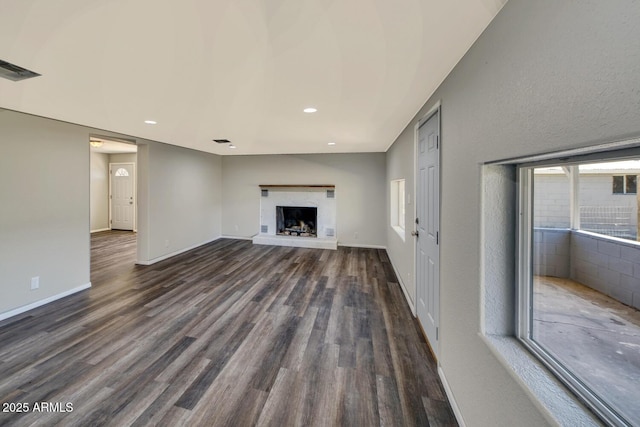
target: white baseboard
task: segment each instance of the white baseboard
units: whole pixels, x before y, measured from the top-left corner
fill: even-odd
[[[109,228],[101,228],[103,229],[99,229],[91,230],[90,233],[95,233],[99,232],[108,231],[111,229]]]
[[[219,238],[224,239],[243,240],[251,241],[252,239],[252,237],[235,236],[223,235]]]
[[[142,265],[151,265],[164,260],[175,256],[191,250],[199,247],[213,242],[222,238],[222,235],[214,238],[185,248],[153,259],[147,261],[145,260],[137,260],[135,264]]]
[[[20,314],[60,299],[89,288],[91,287],[91,282],[80,286],[61,293],[35,302],[0,314],[0,321],[1,321]]]
[[[448,399],[457,421],[460,427],[466,427],[465,423],[459,408],[453,394],[445,376],[444,372],[440,366],[438,366],[438,374],[446,393]]]
[[[404,295],[405,298],[409,306],[414,317],[416,317],[416,311],[415,306],[410,298],[405,285],[403,281],[402,277],[391,259],[391,257],[389,257],[390,264],[391,264],[395,274],[397,278]]]
[[[362,244],[346,243],[342,243],[338,242],[338,246],[349,247],[359,248],[378,249],[382,249],[387,250],[386,246],[378,245]]]

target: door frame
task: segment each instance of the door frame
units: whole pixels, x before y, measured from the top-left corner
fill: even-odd
[[[112,187],[113,169],[113,165],[131,165],[133,173],[133,196],[134,200],[133,209],[133,232],[137,232],[137,181],[136,162],[117,162],[111,163],[110,161],[109,166],[109,182],[108,197],[109,229],[112,229]]]
[[[413,226],[415,230],[415,220],[418,214],[417,210],[418,206],[417,200],[418,194],[418,175],[419,167],[418,163],[419,143],[419,130],[422,124],[428,121],[433,115],[438,114],[438,136],[439,140],[438,163],[438,215],[439,219],[438,226],[438,231],[440,228],[440,220],[442,216],[441,209],[442,180],[441,165],[441,150],[442,146],[441,125],[442,118],[441,109],[441,100],[437,100],[427,112],[419,118],[417,122],[414,126],[414,167],[413,178],[414,182],[413,195]],[[417,247],[418,243],[417,239],[414,239],[413,246],[413,257],[414,263],[413,274],[415,287],[414,292],[415,297],[414,312],[414,317],[418,319],[418,323],[433,355],[437,361],[439,360],[440,342],[442,334],[438,333],[438,342],[437,351],[435,351],[429,342],[426,334],[418,317],[418,265],[417,258],[418,252]],[[440,331],[440,323],[441,293],[438,291],[438,317],[437,321],[438,327],[438,331]],[[438,245],[438,271],[440,268],[440,245]],[[438,287],[440,290],[440,273],[438,276]]]

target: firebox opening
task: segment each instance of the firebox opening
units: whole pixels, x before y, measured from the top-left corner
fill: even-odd
[[[276,234],[281,235],[305,237],[317,237],[317,207],[298,207],[276,206],[276,224],[277,230]]]

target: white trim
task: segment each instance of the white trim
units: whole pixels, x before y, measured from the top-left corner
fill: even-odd
[[[397,225],[391,225],[391,228],[396,232],[403,242],[407,241],[406,240],[406,232],[405,228],[403,228]]]
[[[112,230],[109,228],[100,228],[102,229],[90,230],[90,233],[95,233],[100,232]]]
[[[414,304],[410,298],[403,280],[398,270],[394,264],[390,256],[389,256],[389,260],[398,281],[402,290],[407,303],[409,306],[414,317],[414,318],[417,316],[416,309]],[[390,255],[388,253],[387,251],[387,255]]]
[[[441,100],[438,100],[418,121],[416,130],[420,127],[420,125],[426,122],[432,116],[437,112],[439,112],[439,111],[441,107]]]
[[[438,128],[438,159],[437,163],[438,167],[438,232],[440,228],[442,216],[442,176],[441,167],[442,163],[440,146],[442,145],[441,130],[441,121],[442,117],[441,110],[441,100],[439,100],[421,117],[420,117],[414,127],[414,169],[413,173],[414,185],[413,194],[414,192],[414,228],[417,215],[418,204],[417,201],[418,197],[417,190],[419,180],[417,174],[419,157],[418,153],[419,145],[419,130],[421,126],[431,119],[434,115],[438,114],[438,120],[437,124]],[[418,298],[418,266],[417,253],[418,239],[414,239],[413,248],[414,275],[415,293],[416,301]],[[439,290],[438,311],[436,331],[440,328],[441,318],[440,312],[442,307],[441,298],[441,281],[439,276],[437,285]],[[436,358],[440,358],[440,341],[441,337],[436,333],[437,338],[434,344],[429,343],[431,349]],[[441,254],[440,246],[438,244],[438,263],[440,264]],[[422,329],[428,342],[429,339],[424,328]],[[440,265],[438,267],[438,277],[440,274]],[[417,317],[417,309],[414,315]],[[420,319],[417,320],[421,324]]]
[[[32,303],[0,314],[0,321],[4,320],[31,310],[52,302],[65,297],[69,296],[78,292],[91,288],[91,282],[80,286],[52,296]]]
[[[382,249],[387,250],[386,246],[380,245],[363,244],[347,243],[338,243],[338,245],[336,246],[347,247],[361,248],[378,249]]]
[[[446,378],[445,374],[440,365],[438,365],[438,374],[441,381],[447,397],[453,412],[460,427],[466,427],[464,419],[455,399],[452,391],[450,387]]]
[[[141,265],[151,265],[164,260],[175,256],[191,250],[199,247],[213,242],[222,238],[222,236],[219,236],[212,239],[199,243],[177,251],[146,261],[140,260],[136,260],[136,264]]]

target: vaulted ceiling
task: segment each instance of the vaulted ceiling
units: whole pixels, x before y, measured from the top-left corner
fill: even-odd
[[[311,153],[385,151],[503,6],[504,0],[57,0],[0,0],[0,59],[42,74],[37,78],[15,82],[0,78],[0,107],[219,154]],[[211,142],[215,138],[228,138],[237,148]],[[303,113],[308,106],[318,109],[316,113]]]

